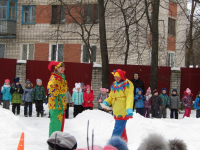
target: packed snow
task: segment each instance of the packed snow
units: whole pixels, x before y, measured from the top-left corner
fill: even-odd
[[[183,114],[179,114],[179,120],[171,119],[169,117],[169,108],[168,111],[168,119],[151,119],[145,118],[135,113],[133,118],[127,122],[128,146],[130,150],[137,150],[143,138],[144,138],[150,133],[159,133],[167,139],[172,139],[176,138],[181,139],[187,144],[188,150],[199,150],[200,146],[199,138],[200,138],[199,130],[200,124],[200,119],[195,119],[196,112],[192,111],[191,117],[182,119]],[[24,132],[25,134],[25,150],[48,150],[48,146],[46,142],[48,138],[48,134],[50,118],[49,120],[48,116],[48,106],[44,105],[45,112],[47,115],[44,117],[36,117],[35,106],[33,104],[33,117],[24,117],[23,113],[25,107],[21,106],[21,111],[19,116],[15,116],[10,110],[3,109],[0,105],[0,121],[1,119],[0,128],[0,150],[16,150],[20,139],[21,133]],[[89,126],[89,139],[91,145],[92,137],[92,131],[94,128],[94,144],[96,145],[105,146],[108,140],[110,139],[115,122],[111,114],[106,113],[98,110],[89,110],[85,111],[77,116],[76,118],[72,118],[73,109],[74,108],[70,107],[70,119],[65,119],[65,127],[64,132],[67,132],[74,136],[77,140],[78,148],[85,148],[87,145],[87,125],[88,119],[90,123]]]

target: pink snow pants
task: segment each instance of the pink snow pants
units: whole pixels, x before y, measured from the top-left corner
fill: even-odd
[[[186,117],[190,117],[191,112],[191,108],[185,108],[185,112],[183,116],[183,119],[186,115]]]

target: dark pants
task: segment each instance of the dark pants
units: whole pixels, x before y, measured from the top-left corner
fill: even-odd
[[[12,105],[12,111],[15,115],[15,110],[17,106],[17,115],[21,114],[20,113],[20,105],[22,104],[15,103],[13,104]]]
[[[159,110],[157,109],[152,109],[152,117],[155,118],[159,118]]]
[[[136,113],[139,113],[142,117],[143,115],[143,108],[136,108]]]
[[[196,118],[200,118],[200,110],[196,110]]]
[[[93,107],[84,107],[84,110],[93,110]]]
[[[39,112],[43,112],[43,100],[36,100],[34,101],[36,105],[36,111]]]
[[[174,112],[175,114],[175,119],[178,119],[178,109],[171,109],[171,111],[170,118],[174,118]]]
[[[147,118],[151,117],[150,116],[150,108],[144,108],[143,111],[143,116]]]
[[[27,107],[29,111],[29,116],[32,116],[32,102],[25,102],[24,109],[24,114],[26,117],[27,113]]]
[[[10,103],[10,101],[8,100],[3,100],[3,108],[8,109],[9,109]]]
[[[74,118],[80,113],[82,113],[82,105],[74,105]]]
[[[65,118],[69,118],[69,104],[67,104],[67,109],[65,111]]]

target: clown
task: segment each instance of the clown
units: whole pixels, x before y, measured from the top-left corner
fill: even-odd
[[[48,103],[50,114],[49,136],[50,137],[53,132],[56,131],[63,131],[64,127],[65,113],[64,114],[67,105],[67,101],[65,97],[65,93],[67,92],[67,82],[64,74],[65,66],[63,62],[57,62],[53,61],[49,63],[48,68],[51,72],[51,68],[54,64],[55,68],[55,69],[53,73],[52,73],[47,86],[48,92],[50,93]]]
[[[114,75],[115,82],[111,85],[111,90],[108,98],[104,100],[103,104],[107,105],[108,106],[112,105],[114,118],[116,120],[115,125],[112,136],[118,136],[125,140],[127,143],[128,141],[126,133],[126,126],[127,120],[133,116],[133,101],[134,103],[133,97],[134,97],[133,93],[134,87],[131,81],[127,80],[125,76],[126,72],[119,69],[111,73]]]

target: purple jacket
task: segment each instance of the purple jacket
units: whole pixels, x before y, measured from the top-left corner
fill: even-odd
[[[148,95],[144,95],[144,98],[145,96],[146,100],[144,100],[144,107],[146,108],[150,108],[149,103],[149,99],[150,99],[152,95],[150,93],[149,97]]]

